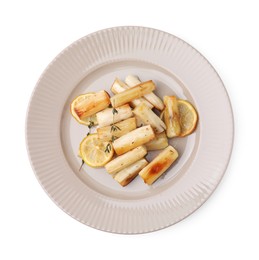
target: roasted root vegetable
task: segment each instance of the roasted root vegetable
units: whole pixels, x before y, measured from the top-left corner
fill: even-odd
[[[130,102],[135,99],[138,98],[142,97],[142,96],[151,92],[155,89],[155,85],[152,80],[141,83],[134,87],[127,89],[124,91],[114,95],[114,96],[110,98],[111,103],[114,108],[116,108]]]
[[[128,104],[127,104],[120,107],[117,107],[115,111],[113,108],[107,108],[104,110],[96,114],[97,120],[99,127],[101,127],[108,126],[126,119],[132,117],[133,114],[131,108]]]
[[[145,125],[143,121],[137,116],[135,115],[137,127],[140,127]]]
[[[166,128],[166,126],[162,120],[148,107],[144,104],[142,103],[133,110],[133,113],[146,125],[151,125],[155,132],[155,133],[159,133],[163,132]]]
[[[129,86],[122,81],[120,79],[116,78],[112,85],[111,90],[114,94],[117,94],[122,92],[129,88]],[[153,108],[153,105],[150,103],[145,99],[141,97],[140,98],[134,99],[130,102],[130,105],[133,107],[135,107],[141,103],[145,103],[148,107]]]
[[[111,161],[106,164],[105,167],[106,171],[110,174],[115,174],[119,172],[128,166],[138,161],[144,157],[147,153],[147,150],[145,146],[140,146],[122,155],[117,157]]]
[[[79,119],[83,120],[83,119],[91,116],[104,109],[108,107],[110,103],[110,98],[107,92],[102,90],[103,91],[95,92],[97,93],[84,94],[77,97],[71,104],[71,112],[73,111],[77,116]]]
[[[113,147],[117,155],[120,155],[125,153],[133,149],[150,141],[155,138],[155,135],[153,130],[151,126],[147,125],[136,129],[124,135],[117,139],[113,142]]]
[[[104,141],[111,141],[113,136],[117,138],[118,138],[135,129],[136,129],[137,125],[136,126],[136,121],[135,117],[133,117],[119,122],[115,125],[102,127],[101,128],[97,128],[98,138]]]
[[[129,87],[133,87],[139,84],[140,83],[142,82],[140,80],[137,76],[133,75],[129,75],[125,78],[125,82]]]
[[[165,106],[164,115],[164,119],[166,126],[166,133],[168,138],[179,136],[181,133],[180,117],[179,114],[177,98],[174,96],[164,96],[164,102]]]
[[[168,145],[168,140],[166,135],[165,132],[163,132],[159,134],[156,134],[155,138],[149,142],[145,144],[146,147],[148,151],[156,150],[160,150],[166,148]]]
[[[145,93],[144,98],[156,108],[159,110],[163,110],[164,109],[164,105],[161,99],[156,95],[152,92],[147,94],[146,95]],[[138,77],[132,75],[128,75],[125,80],[126,84],[130,87],[133,87],[141,83],[141,82]]]
[[[117,94],[124,91],[130,87],[128,86],[127,85],[127,84],[118,78],[116,78],[111,87],[111,92],[112,90],[113,94]]]
[[[139,174],[146,184],[150,185],[160,177],[172,164],[177,158],[178,156],[178,152],[171,146],[169,146],[166,148],[156,157],[145,167],[139,172]]]
[[[127,185],[137,176],[141,169],[143,169],[148,163],[146,159],[142,159],[128,166],[119,172],[115,175],[114,174],[114,179],[123,187]]]

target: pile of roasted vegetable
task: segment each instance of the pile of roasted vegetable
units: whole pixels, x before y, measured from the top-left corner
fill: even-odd
[[[115,180],[123,186],[127,186],[138,174],[145,182],[150,185],[160,177],[172,164],[178,157],[178,153],[174,147],[168,144],[168,138],[181,137],[187,136],[195,130],[198,119],[198,115],[192,104],[185,100],[181,100],[174,96],[164,96],[162,101],[153,91],[157,88],[152,80],[141,82],[137,76],[128,75],[124,82],[116,78],[111,87],[113,93],[112,97],[104,90],[98,92],[83,94],[77,97],[72,101],[70,109],[73,116],[78,122],[89,127],[89,132],[80,144],[79,155],[82,159],[82,162],[87,164],[92,167],[100,167],[104,166],[107,172],[112,175]],[[150,163],[144,158],[148,152],[154,150],[162,150]],[[94,126],[97,126],[96,132],[90,133]]]

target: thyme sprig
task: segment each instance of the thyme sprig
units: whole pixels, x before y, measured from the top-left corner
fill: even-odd
[[[113,108],[112,111],[113,115],[118,114],[118,110],[115,108]]]
[[[113,135],[110,141],[111,142],[113,143],[117,138],[118,140],[118,137]]]
[[[105,154],[106,152],[109,153],[110,153],[110,152],[112,148],[111,143],[110,145],[110,141],[106,146],[105,150]]]
[[[89,131],[88,130],[87,136],[91,134],[91,130],[94,125],[94,122],[93,121],[89,121],[89,123],[88,127]]]
[[[113,124],[111,127],[111,130],[109,131],[114,132],[120,130],[121,130],[118,126]]]
[[[114,115],[118,114],[118,110],[115,108],[112,109],[113,119],[113,124],[111,126],[111,130],[109,131],[114,132],[121,130],[118,126],[114,124]],[[109,152],[108,153],[111,151],[112,147],[111,143],[113,143],[118,137],[114,135],[112,135],[111,139],[107,145],[106,144],[105,152]]]
[[[84,160],[82,158],[81,167],[80,165],[79,172],[81,170],[84,164]]]

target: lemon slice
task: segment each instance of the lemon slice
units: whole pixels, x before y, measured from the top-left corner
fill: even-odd
[[[99,139],[97,134],[91,134],[84,138],[80,144],[80,155],[83,161],[88,165],[92,167],[99,167],[103,166],[111,160],[113,156],[114,152],[111,142],[104,142],[100,139]]]
[[[95,94],[93,93],[89,93],[81,95],[80,95],[75,98],[72,102],[70,106],[70,111],[73,117],[81,124],[89,126],[91,123],[92,121],[94,125],[97,125],[97,120],[96,115],[95,115],[88,117],[80,119],[76,112],[75,113],[75,109],[80,102],[87,99],[91,96]]]
[[[185,100],[178,99],[178,107],[179,111],[181,128],[181,132],[180,136],[182,137],[186,136],[190,134],[195,130],[197,123],[198,119],[198,115],[195,109],[192,104]]]

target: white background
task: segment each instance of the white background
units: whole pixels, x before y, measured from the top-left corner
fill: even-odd
[[[156,259],[259,259],[258,237],[259,229],[259,171],[258,165],[259,95],[259,9],[256,5],[256,1],[139,1],[117,1],[113,0],[105,1],[0,1],[0,96],[1,126],[0,144],[1,148],[0,179],[0,259]],[[119,235],[107,233],[87,227],[68,216],[49,199],[35,178],[27,157],[24,132],[26,111],[31,93],[41,73],[51,60],[63,49],[78,38],[100,29],[120,25],[138,25],[156,28],[169,32],[185,40],[199,50],[214,66],[222,78],[231,98],[235,117],[235,143],[231,161],[225,176],[215,193],[200,209],[183,221],[169,228],[160,231],[142,235]]]

